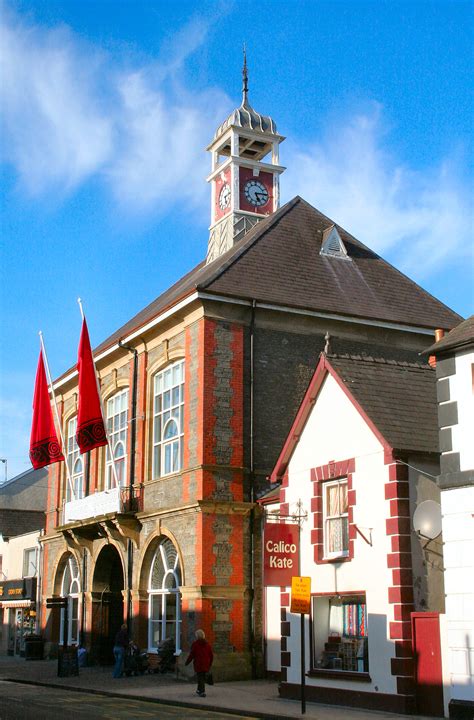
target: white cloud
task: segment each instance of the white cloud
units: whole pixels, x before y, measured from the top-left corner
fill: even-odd
[[[0,59],[2,66],[1,102],[4,116],[4,155],[6,160],[14,165],[21,181],[30,193],[35,195],[53,187],[71,190],[100,168],[110,155],[112,144],[112,123],[101,108],[97,90],[102,60],[95,49],[81,47],[66,27],[48,31],[21,23],[14,17],[5,13],[0,40]]]
[[[416,271],[416,276],[427,275],[441,264],[450,255],[467,255],[471,253],[470,234],[471,211],[468,194],[463,188],[462,173],[454,158],[444,160],[435,167],[419,171],[400,163],[387,149],[389,135],[381,106],[374,102],[367,112],[358,114],[331,127],[321,142],[311,144],[308,149],[303,150],[294,143],[290,145],[283,185],[287,197],[299,194],[353,234],[375,251],[397,257],[397,265],[405,271]]]
[[[229,100],[221,91],[208,89],[192,93],[180,84],[184,61],[206,40],[210,25],[200,18],[194,18],[162,46],[159,62],[131,70],[116,71],[112,57],[92,46],[86,45],[67,28],[46,29],[28,24],[10,13],[4,20],[0,52],[4,81],[0,92],[5,122],[3,158],[14,167],[22,187],[31,195],[70,192],[93,175],[98,176],[115,197],[130,210],[141,211],[163,203],[202,202],[207,194],[203,181],[208,162],[203,149],[209,140],[210,131],[229,109]]]

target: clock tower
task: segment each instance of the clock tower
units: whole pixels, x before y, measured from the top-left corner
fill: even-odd
[[[257,222],[275,211],[279,206],[279,176],[286,169],[279,164],[279,145],[285,138],[277,133],[276,126],[272,118],[258,114],[250,105],[248,99],[248,80],[246,58],[244,54],[242,102],[218,128],[207,150],[211,152],[212,162],[211,173],[207,179],[211,186],[211,222],[207,258],[207,263],[211,262],[228,250],[246,234]]]

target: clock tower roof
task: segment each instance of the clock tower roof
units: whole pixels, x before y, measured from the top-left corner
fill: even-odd
[[[248,99],[248,76],[245,49],[244,52],[243,79],[242,98],[242,102],[240,106],[234,110],[222,124],[217,129],[214,135],[214,142],[217,140],[232,126],[272,135],[278,135],[275,121],[269,116],[262,115],[252,108]]]

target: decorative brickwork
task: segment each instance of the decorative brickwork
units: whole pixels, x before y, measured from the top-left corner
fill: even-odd
[[[410,533],[411,527],[409,496],[408,467],[397,463],[395,459],[389,452],[385,452],[385,461],[387,469],[388,481],[385,485],[385,496],[388,508],[388,517],[386,521],[387,533],[390,537],[391,551],[387,556],[387,566],[392,572],[392,585],[388,589],[388,601],[393,607],[393,620],[389,622],[389,637],[394,640],[395,656],[391,661],[391,672],[397,679],[397,694],[403,696],[407,696],[407,703],[414,694],[413,673],[414,664],[412,642],[411,613],[414,609],[413,600],[413,581]]]
[[[352,475],[355,471],[355,458],[334,462],[312,469],[310,474],[313,485],[313,497],[311,501],[311,511],[313,515],[313,529],[311,533],[311,542],[313,546],[314,558],[315,563],[320,564],[332,561],[324,558],[323,499],[323,488],[325,482],[338,479],[347,479],[348,495],[349,544],[347,557],[336,557],[337,562],[350,561],[354,556],[354,543],[356,535],[356,531],[353,520],[353,508],[356,502],[356,492],[353,488]]]

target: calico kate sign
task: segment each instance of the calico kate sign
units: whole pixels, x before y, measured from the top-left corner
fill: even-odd
[[[299,526],[295,524],[273,523],[266,523],[264,529],[263,557],[264,575],[264,586],[290,586],[292,577],[298,573],[299,563]]]

